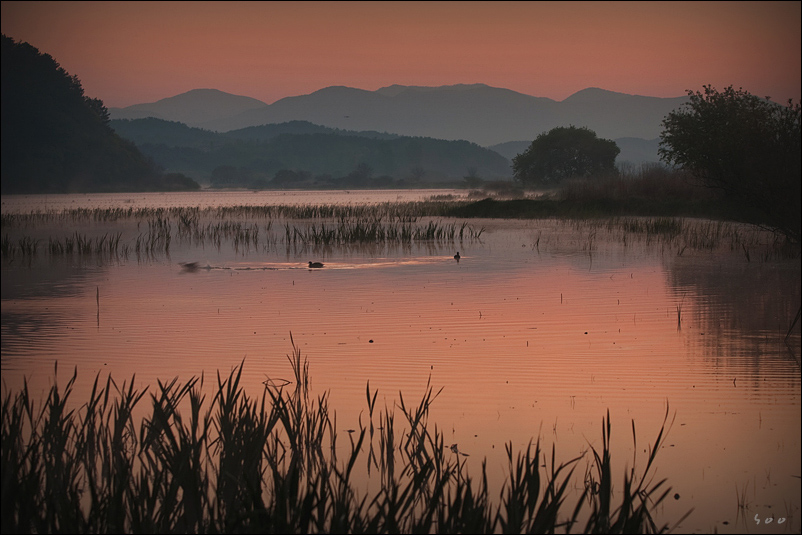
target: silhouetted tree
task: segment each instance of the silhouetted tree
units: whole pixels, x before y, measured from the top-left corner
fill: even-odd
[[[553,183],[570,178],[583,178],[595,175],[609,174],[616,172],[615,159],[621,150],[614,141],[598,138],[595,132],[585,127],[568,126],[555,128],[546,133],[540,134],[531,144],[526,151],[513,158],[513,177],[524,184],[544,184]]]
[[[802,160],[802,143],[800,133],[800,103],[794,104],[789,99],[787,107],[750,94],[742,89],[734,90],[731,86],[720,92],[709,86],[703,86],[704,92],[688,91],[689,102],[667,115],[663,122],[659,152],[660,158],[665,162],[688,170],[705,185],[721,190],[740,207],[744,220],[769,227],[784,234],[793,242],[800,243]]]

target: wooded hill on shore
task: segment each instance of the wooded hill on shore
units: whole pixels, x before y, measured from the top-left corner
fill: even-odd
[[[171,191],[200,188],[193,180],[178,174],[164,174],[160,168],[139,151],[133,143],[117,135],[109,125],[108,112],[101,100],[86,96],[77,76],[69,74],[51,56],[39,52],[35,47],[2,35],[2,194],[137,191]]]

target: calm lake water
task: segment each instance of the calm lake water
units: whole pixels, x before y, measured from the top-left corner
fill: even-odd
[[[467,223],[480,237],[395,244],[315,246],[287,242],[284,224],[303,229],[320,221],[246,220],[260,230],[252,243],[179,237],[175,220],[169,251],[122,255],[50,255],[49,238],[116,235],[129,246],[149,230],[147,220],[100,221],[44,219],[38,223],[5,224],[1,233],[13,243],[23,236],[41,240],[35,257],[2,259],[2,393],[19,390],[26,379],[31,393],[46,392],[54,380],[57,361],[59,384],[65,384],[77,366],[76,403],[80,404],[96,374],[154,389],[156,381],[205,375],[211,385],[243,362],[246,393],[261,396],[264,381],[290,378],[291,338],[307,359],[314,390],[328,392],[341,432],[358,427],[360,413],[366,410],[365,389],[378,390],[378,406],[419,402],[428,382],[440,392],[430,414],[448,443],[458,444],[476,478],[486,458],[491,485],[502,484],[493,473],[506,474],[505,443],[520,451],[539,437],[548,453],[555,444],[559,462],[601,446],[603,417],[611,414],[614,473],[620,481],[627,466],[643,467],[668,410],[674,421],[665,446],[657,456],[656,479],[667,478],[673,496],[661,507],[659,521],[672,523],[693,507],[694,513],[676,529],[681,532],[800,533],[800,326],[785,338],[800,305],[800,260],[771,253],[772,236],[743,227],[700,221],[683,222],[702,229],[691,236],[716,234],[715,247],[696,248],[687,237],[669,241],[592,222],[432,219],[439,225]],[[343,204],[353,205],[422,200],[432,195],[464,196],[466,192],[425,190],[361,192],[250,192],[2,197],[2,214],[81,209]],[[308,269],[308,261],[324,262],[323,269]],[[199,270],[184,269],[185,262],[198,262]],[[746,498],[747,509],[738,508],[739,496]],[[637,447],[633,446],[632,421],[636,427]]]

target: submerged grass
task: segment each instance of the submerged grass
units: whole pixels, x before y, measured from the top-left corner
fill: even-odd
[[[536,533],[583,531],[590,533],[653,533],[669,531],[668,525],[658,525],[651,514],[669,493],[664,480],[652,484],[650,469],[670,427],[667,415],[642,475],[626,472],[622,490],[613,494],[610,442],[611,423],[609,414],[602,420],[603,443],[601,451],[593,450],[593,463],[585,475],[585,485],[575,504],[566,503],[580,457],[558,465],[553,446],[549,464],[538,441],[519,454],[506,444],[509,473],[497,500],[489,494],[485,460],[479,480],[473,479],[456,447],[445,446],[443,433],[429,422],[429,408],[438,395],[429,384],[420,402],[409,406],[399,393],[400,418],[392,408],[376,409],[376,393],[366,386],[369,422],[348,435],[347,444],[341,444],[327,395],[311,398],[308,363],[294,343],[290,360],[295,380],[279,385],[268,381],[260,398],[248,398],[240,384],[242,364],[227,377],[217,376],[217,389],[209,405],[202,391],[204,376],[179,384],[175,379],[148,393],[108,378],[104,384],[96,376],[90,397],[77,411],[68,409],[76,372],[62,391],[55,383],[41,407],[30,397],[26,382],[21,391],[2,396],[2,532],[179,533]],[[382,484],[373,492],[363,492],[353,472],[357,462],[366,462],[369,476]],[[151,410],[138,422],[133,414],[147,398]],[[584,511],[587,521],[581,526],[578,519]]]

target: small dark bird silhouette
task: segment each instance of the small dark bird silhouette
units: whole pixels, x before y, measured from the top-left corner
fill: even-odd
[[[324,264],[320,262],[315,262],[309,261],[308,264],[309,268],[323,268],[324,266]]]
[[[215,269],[207,263],[205,266],[200,266],[199,262],[179,262],[179,264],[182,268],[182,271],[192,273],[196,272],[201,269],[208,271]]]
[[[461,257],[458,251],[454,256],[454,259],[458,262],[459,262]]]
[[[199,266],[198,262],[180,262],[179,265],[181,265],[184,271],[191,272],[195,272],[198,270]]]

